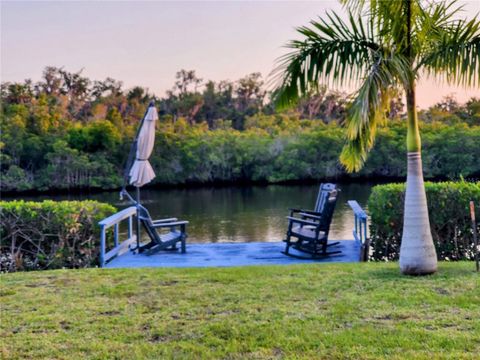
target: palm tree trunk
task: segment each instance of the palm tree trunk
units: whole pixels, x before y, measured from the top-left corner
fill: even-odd
[[[403,232],[400,253],[400,268],[402,273],[410,275],[424,275],[436,272],[437,268],[437,257],[431,234],[425,189],[424,185],[421,155],[421,144],[419,132],[415,100],[415,85],[413,79],[411,85],[407,92],[408,131],[407,136],[407,156],[408,160],[407,175],[407,183],[404,208],[404,219]]]

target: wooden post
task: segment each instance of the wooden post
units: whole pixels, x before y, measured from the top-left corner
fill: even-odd
[[[477,228],[475,217],[475,209],[474,202],[470,200],[470,214],[472,223],[472,227],[474,243],[475,251],[474,253],[476,265],[476,271],[479,272],[480,270],[479,258],[478,249]]]
[[[355,216],[355,231],[358,235],[358,217],[356,213]]]
[[[105,235],[106,230],[104,225],[102,225],[101,228],[100,247],[100,267],[104,267],[105,263],[105,257],[106,243],[105,245],[106,239],[106,233]]]
[[[364,226],[364,232],[363,236],[364,235],[363,240],[364,244],[366,242],[368,237],[367,236],[367,219],[365,218],[363,218]]]
[[[137,250],[139,250],[140,246],[140,230],[141,232],[140,223],[140,219],[139,217],[140,211],[139,207],[140,203],[140,188],[136,186],[137,204],[136,225],[137,246]],[[139,253],[139,251],[136,252]]]
[[[119,244],[119,225],[118,223],[114,225],[114,245],[116,248]]]
[[[128,238],[129,240],[132,236],[133,226],[133,221],[132,216],[129,216],[128,219]]]

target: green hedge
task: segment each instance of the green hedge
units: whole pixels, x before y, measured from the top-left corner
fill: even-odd
[[[473,239],[469,209],[469,201],[474,200],[477,205],[477,210],[480,203],[480,183],[457,182],[425,183],[432,235],[439,260],[473,260],[474,252]],[[370,231],[371,245],[373,252],[370,259],[377,260],[397,260],[399,256],[403,224],[405,184],[389,184],[387,185],[379,185],[374,187],[368,201],[368,208],[371,220]]]
[[[0,234],[2,239],[0,249],[0,266],[3,271],[33,270],[61,268],[80,268],[98,265],[99,249],[99,232],[97,222],[113,213],[117,210],[110,205],[93,201],[63,201],[57,202],[48,200],[41,202],[30,202],[20,201],[0,202]]]

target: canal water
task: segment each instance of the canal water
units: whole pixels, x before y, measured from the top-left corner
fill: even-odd
[[[182,189],[145,189],[141,191],[142,202],[149,210],[153,218],[175,217],[189,221],[188,230],[188,242],[195,243],[220,242],[272,242],[284,239],[287,223],[288,208],[295,207],[310,209],[314,207],[318,191],[318,185],[270,185],[269,186],[213,187]],[[371,184],[339,184],[340,192],[331,227],[330,239],[352,239],[353,221],[353,213],[347,204],[347,200],[355,200],[365,208],[372,185]],[[65,200],[79,200],[90,199],[109,203],[120,209],[130,206],[127,201],[120,201],[117,191],[83,195],[70,195],[22,197],[26,200],[40,201],[44,199]],[[134,188],[130,194],[135,195]]]

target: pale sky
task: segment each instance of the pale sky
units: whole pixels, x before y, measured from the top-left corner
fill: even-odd
[[[57,66],[73,72],[84,69],[83,74],[92,79],[101,80],[108,76],[123,82],[126,88],[139,85],[147,88],[161,98],[173,86],[175,73],[180,69],[195,70],[198,76],[206,80],[235,80],[253,72],[260,72],[265,79],[275,66],[275,60],[287,51],[281,47],[291,39],[299,38],[294,29],[330,9],[343,12],[342,7],[335,1],[177,1],[173,2],[159,1],[142,2],[138,1],[1,1],[1,81],[21,81],[28,78],[38,82],[45,66]],[[480,89],[453,88],[431,82],[421,82],[418,87],[418,103],[422,109],[437,102],[444,96],[454,93],[459,101],[464,101],[473,96],[480,96]],[[463,1],[466,18],[480,12],[480,0]]]

